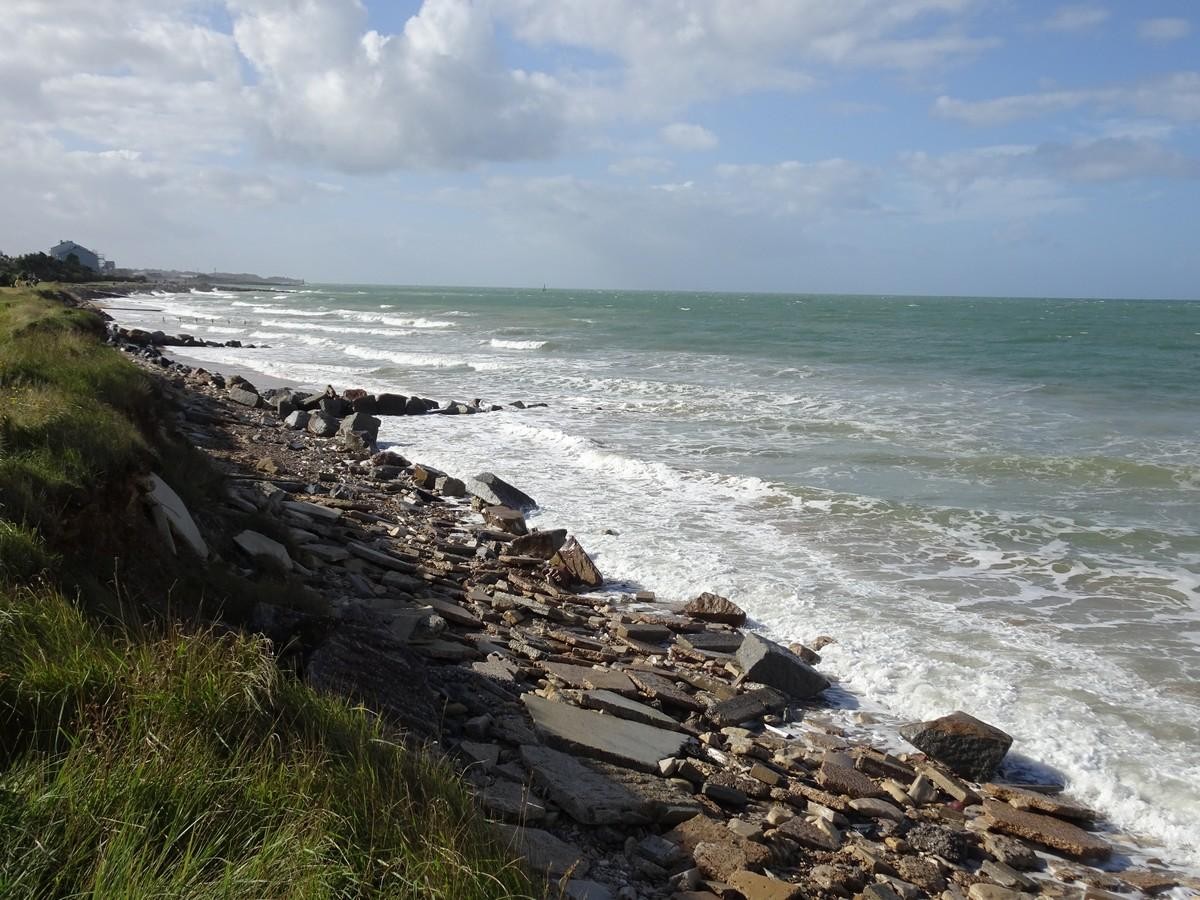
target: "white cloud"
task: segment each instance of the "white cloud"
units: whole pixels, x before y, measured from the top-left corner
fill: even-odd
[[[1090,108],[1107,114],[1114,113],[1163,118],[1173,122],[1200,122],[1200,72],[1177,72],[1158,79],[1137,84],[1103,88],[1049,91],[976,101],[967,101],[945,96],[938,97],[932,110],[939,116],[979,126],[998,125],[1081,108]]]
[[[1138,33],[1143,39],[1162,42],[1168,42],[1185,38],[1191,33],[1191,25],[1188,19],[1165,17],[1143,20],[1138,27]]]
[[[1088,4],[1075,4],[1061,7],[1042,24],[1045,29],[1053,31],[1081,31],[1094,28],[1106,22],[1112,14],[1105,8]]]
[[[289,0],[233,0],[235,40],[257,71],[260,82],[250,90],[255,112],[274,147],[348,171],[375,171],[412,166],[462,167],[483,160],[507,160],[546,157],[555,151],[563,128],[563,98],[556,83],[546,75],[505,68],[497,51],[490,21],[469,0],[427,0],[399,34],[387,36],[365,31],[366,11],[356,3],[307,2],[300,7]]]
[[[589,111],[649,115],[678,110],[695,101],[765,89],[791,91],[810,90],[817,82],[812,70],[824,67],[871,67],[916,72],[972,57],[998,43],[992,38],[971,36],[962,29],[962,18],[976,6],[977,0],[695,0],[683,3],[678,0],[493,0],[494,7],[522,40],[537,45],[566,45],[614,57],[621,67],[577,84]]]
[[[716,147],[719,141],[715,134],[702,126],[694,124],[681,122],[676,122],[664,126],[660,131],[661,138],[668,144],[679,149],[691,151],[701,151],[710,150]]]

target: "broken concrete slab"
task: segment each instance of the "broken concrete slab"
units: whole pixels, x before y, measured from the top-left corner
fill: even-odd
[[[525,861],[527,867],[535,873],[556,881],[569,874],[580,876],[586,874],[589,864],[587,856],[578,848],[541,829],[521,827],[496,823],[492,826],[501,844],[513,851]]]
[[[255,560],[266,559],[283,568],[284,571],[292,571],[294,564],[286,548],[281,544],[255,531],[245,530],[234,537],[234,542],[242,551]]]
[[[522,699],[536,725],[551,741],[586,755],[649,772],[656,772],[659,760],[678,754],[688,738],[683,734],[583,709],[526,693]]]
[[[680,726],[676,720],[655,708],[608,690],[587,690],[580,696],[581,705],[586,708],[598,710],[617,717],[664,728],[677,730]]]
[[[645,800],[618,782],[590,768],[573,756],[544,746],[528,745],[521,748],[522,761],[530,773],[533,782],[547,797],[555,802],[573,819],[583,825],[645,824],[654,820]]]
[[[739,628],[745,624],[747,617],[746,612],[725,597],[709,592],[705,592],[686,604],[682,610],[683,614],[699,620],[730,625]]]
[[[1032,841],[1084,861],[1103,861],[1111,855],[1112,848],[1106,841],[1060,819],[1016,809],[1008,804],[995,799],[985,799],[983,803],[986,815],[985,822],[988,828]]]
[[[627,675],[620,671],[609,668],[593,668],[562,663],[549,662],[544,664],[545,671],[573,687],[609,691],[616,693],[631,695],[637,693],[637,688]]]
[[[737,661],[747,680],[764,684],[782,691],[796,699],[811,699],[830,686],[827,678],[784,647],[757,634],[748,633],[737,651]]]
[[[144,479],[143,484],[147,491],[146,500],[161,510],[172,533],[187,546],[190,551],[202,559],[208,559],[209,549],[185,504],[175,491],[161,478],[155,474],[151,474]]]
[[[699,712],[705,710],[705,704],[678,686],[666,677],[655,672],[631,668],[624,671],[643,692],[665,704]]]
[[[1014,785],[1002,785],[989,783],[983,786],[983,792],[992,797],[1005,801],[1015,808],[1042,813],[1060,818],[1083,822],[1091,822],[1096,820],[1098,816],[1094,810],[1059,796],[1052,796],[1020,788]]]

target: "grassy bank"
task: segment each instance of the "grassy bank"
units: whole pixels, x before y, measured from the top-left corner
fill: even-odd
[[[535,893],[516,865],[492,845],[460,782],[446,766],[397,742],[368,712],[316,694],[278,669],[265,642],[219,629],[183,628],[138,615],[114,620],[118,594],[152,591],[155,583],[113,585],[114,560],[136,555],[141,533],[130,485],[138,473],[196,464],[165,437],[149,378],[103,344],[98,318],[32,290],[0,290],[0,663],[0,894],[6,897],[500,897]],[[171,602],[198,610],[207,598],[175,596]],[[210,581],[186,578],[173,584],[184,593]]]

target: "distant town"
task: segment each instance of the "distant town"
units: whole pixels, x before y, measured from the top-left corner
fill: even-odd
[[[11,258],[0,252],[0,284],[33,283],[52,280],[81,281],[93,278],[108,281],[192,282],[210,284],[296,286],[305,284],[305,280],[282,276],[261,276],[253,273],[209,272],[147,268],[120,267],[105,255],[73,240],[62,240],[45,252],[34,252]]]

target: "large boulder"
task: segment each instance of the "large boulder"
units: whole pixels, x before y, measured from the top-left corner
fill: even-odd
[[[376,396],[376,406],[375,413],[379,415],[387,415],[391,416],[406,415],[408,412],[407,406],[408,402],[408,398],[402,395],[388,393],[384,393]]]
[[[977,782],[987,781],[994,775],[1012,743],[1012,736],[962,711],[957,711],[951,714],[934,720],[903,725],[899,730],[902,737],[931,758],[944,764],[956,774]]]
[[[467,481],[466,485],[469,492],[489,506],[504,506],[523,512],[535,509],[538,505],[531,497],[492,473],[484,472]]]
[[[718,623],[739,627],[745,624],[747,617],[746,612],[726,598],[713,593],[704,592],[684,606],[682,612],[686,615],[702,621]]]
[[[556,582],[569,588],[597,588],[603,585],[603,577],[594,563],[575,538],[570,538],[549,561],[552,576]]]
[[[830,686],[827,678],[786,648],[759,635],[752,633],[746,635],[735,656],[747,680],[764,684],[777,689],[796,699],[808,699],[814,697]]]
[[[524,516],[521,512],[505,506],[487,506],[482,511],[482,516],[489,525],[502,531],[515,535],[527,535],[528,530]]]
[[[428,411],[428,407],[426,401],[418,397],[414,396],[408,398],[405,405],[405,415],[425,415]]]
[[[322,398],[319,404],[319,408],[324,412],[339,418],[347,416],[352,412],[352,407],[350,402],[343,398],[338,396],[327,397]]]
[[[284,421],[287,428],[294,430],[301,430],[306,428],[311,417],[309,413],[300,409],[296,409],[287,416]]]

